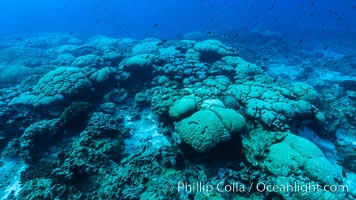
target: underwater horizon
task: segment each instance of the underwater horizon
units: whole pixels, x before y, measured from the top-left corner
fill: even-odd
[[[78,200],[95,199],[179,199],[194,200],[221,199],[287,200],[312,199],[351,200],[356,198],[356,0],[290,0],[210,0],[182,1],[142,0],[123,1],[105,0],[80,1],[68,0],[0,1],[0,126],[0,200],[27,199],[74,199]]]
[[[3,27],[0,31],[0,36],[4,36],[16,34],[28,35],[43,32],[57,32],[78,33],[86,35],[103,35],[115,37],[130,37],[138,39],[149,37],[154,37],[172,39],[190,32],[218,32],[242,30],[250,31],[255,29],[278,33],[284,35],[308,38],[308,34],[324,38],[342,35],[353,39],[356,29],[354,22],[355,17],[355,2],[351,0],[330,1],[312,0],[285,1],[275,0],[253,0],[249,1],[215,0],[206,1],[200,0],[196,1],[182,0],[178,2],[171,0],[166,1],[158,0],[136,0],[128,2],[124,1],[102,0],[87,1],[57,0],[46,1],[38,0],[27,1],[23,0],[0,1],[0,23]]]

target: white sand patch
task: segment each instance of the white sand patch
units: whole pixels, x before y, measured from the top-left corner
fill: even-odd
[[[0,200],[5,200],[11,196],[16,197],[20,191],[21,190],[20,181],[20,176],[22,171],[26,168],[25,162],[19,159],[5,159],[7,160],[2,160],[3,164],[0,168],[1,173],[0,174]]]
[[[148,148],[157,150],[165,146],[172,146],[168,140],[164,135],[159,133],[158,128],[159,124],[151,110],[152,109],[146,108],[141,113],[141,118],[138,120],[132,120],[130,116],[125,116],[124,125],[131,130],[131,136],[124,140],[125,146],[125,153],[130,154],[138,153],[144,149],[144,148]]]

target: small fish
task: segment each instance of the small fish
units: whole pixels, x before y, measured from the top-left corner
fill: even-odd
[[[158,24],[156,23],[151,26],[154,28],[158,27]]]
[[[342,175],[345,179],[347,177],[346,173],[343,167],[342,170]]]

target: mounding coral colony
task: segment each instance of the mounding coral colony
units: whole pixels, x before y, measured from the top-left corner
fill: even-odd
[[[1,47],[0,140],[2,180],[10,176],[0,187],[2,198],[35,199],[335,199],[356,198],[356,189],[352,191],[346,184],[341,171],[333,161],[327,158],[317,145],[299,135],[300,129],[308,123],[309,131],[336,130],[330,119],[327,109],[319,99],[319,93],[312,87],[304,83],[280,80],[267,75],[261,67],[240,57],[236,49],[214,39],[198,41],[188,40],[174,40],[162,41],[151,37],[140,41],[128,38],[112,38],[101,36],[84,39],[64,34],[45,34],[34,37],[8,41],[8,46]],[[343,167],[348,171],[356,171],[356,164],[352,158],[345,156]],[[342,125],[352,127],[352,123],[345,118]],[[15,51],[18,55],[17,60],[11,58]],[[347,148],[343,145],[339,144],[339,148]]]

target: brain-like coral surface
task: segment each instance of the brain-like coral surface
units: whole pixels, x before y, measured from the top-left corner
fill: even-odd
[[[206,108],[195,113],[191,116],[182,120],[182,121],[177,124],[176,128],[183,141],[189,144],[196,150],[199,152],[205,152],[211,149],[220,143],[224,142],[229,140],[232,134],[242,132],[246,124],[244,117],[238,113],[234,110],[226,108],[215,106],[211,106],[210,108],[206,107]]]
[[[288,176],[292,174],[301,174],[318,181],[324,184],[335,184],[335,180],[340,178],[335,168],[331,164],[325,157],[319,148],[314,144],[306,139],[296,136],[292,134],[288,134],[285,139],[281,142],[273,145],[269,148],[270,151],[268,156],[266,165],[268,169],[274,174],[280,176]]]
[[[199,152],[205,152],[211,149],[218,144],[222,142],[226,141],[230,139],[230,134],[218,117],[214,112],[207,110],[203,110],[195,113],[190,117],[183,120],[177,125],[177,129],[180,136],[181,136],[182,140],[189,144],[196,150]]]
[[[199,42],[194,45],[194,49],[198,51],[201,55],[201,59],[202,61],[213,62],[218,60],[225,56],[232,55],[234,52],[233,48],[229,47],[228,47],[221,42],[217,40],[209,39],[211,40],[207,40]]]
[[[94,67],[99,68],[103,66],[104,64],[104,59],[99,56],[92,54],[88,54],[90,55],[81,56],[75,59],[72,64],[71,66],[74,67],[82,68],[85,67]]]
[[[49,72],[42,77],[37,83],[32,92],[28,93],[24,93],[10,102],[11,105],[16,104],[23,104],[36,106],[45,105],[49,105],[55,102],[63,101],[67,98],[71,99],[82,98],[82,95],[90,93],[91,87],[91,83],[84,72],[84,71],[79,68],[71,67],[60,67],[56,69]]]
[[[174,103],[169,109],[169,113],[170,117],[177,119],[180,119],[186,115],[196,111],[197,107],[197,99],[193,96],[186,96],[184,97],[174,102]]]

